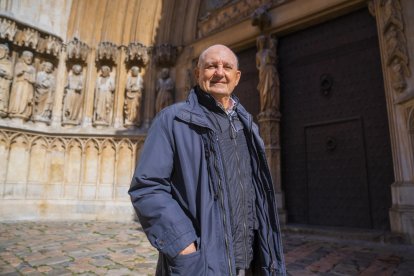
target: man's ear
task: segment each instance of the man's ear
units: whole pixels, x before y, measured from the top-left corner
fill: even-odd
[[[199,76],[200,73],[199,68],[200,67],[196,66],[193,72],[196,80],[198,80]]]
[[[235,85],[237,86],[240,80],[241,76],[241,71],[239,70],[237,70],[236,75],[236,84]]]

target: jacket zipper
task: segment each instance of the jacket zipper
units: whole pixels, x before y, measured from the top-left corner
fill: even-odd
[[[226,221],[227,221],[225,209],[224,204],[223,189],[221,181],[221,176],[219,168],[218,161],[219,156],[216,154],[214,165],[215,165],[216,172],[218,176],[218,186],[220,193],[221,191],[220,199],[220,203],[222,211],[223,218],[224,238],[226,248],[226,252],[229,270],[229,275],[231,276],[233,275],[232,270],[231,260],[230,253],[228,237],[227,232]],[[216,145],[218,145],[218,137],[216,134]],[[217,152],[216,149],[215,152]]]
[[[238,167],[239,183],[238,181],[241,191],[243,207],[243,235],[244,257],[244,265],[247,266],[247,260],[248,256],[247,249],[247,228],[246,221],[247,217],[246,210],[247,203],[245,197],[245,188],[242,182],[241,183],[242,176],[241,178],[240,163],[240,157],[237,150],[235,150],[236,157],[238,164],[237,169]],[[237,149],[238,144],[236,139],[237,135],[237,131],[234,124],[234,120],[232,116],[230,116],[232,115],[228,116],[230,122],[231,128],[230,130],[232,134],[232,140],[234,140],[234,145]],[[234,137],[233,135],[234,132]]]

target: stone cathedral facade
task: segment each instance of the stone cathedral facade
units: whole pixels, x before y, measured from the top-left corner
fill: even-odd
[[[193,70],[200,52],[209,45],[219,43],[227,45],[238,54],[243,79],[235,93],[254,116],[263,137],[279,203],[279,212],[284,223],[374,229],[393,233],[414,242],[414,3],[409,0],[173,0],[44,0],[40,1],[0,0],[0,218],[4,220],[25,219],[133,219],[133,212],[127,193],[140,150],[152,121],[158,111],[174,102],[185,100],[189,89],[194,85]]]

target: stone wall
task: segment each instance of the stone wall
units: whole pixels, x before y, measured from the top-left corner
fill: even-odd
[[[119,46],[109,42],[101,42],[91,46],[75,38],[66,42],[56,35],[4,14],[0,16],[0,219],[38,219],[45,218],[112,219],[129,220],[134,216],[127,192],[135,166],[139,150],[145,138],[146,127],[142,126],[144,80],[145,68],[149,59],[149,47],[132,41],[128,46]]]
[[[136,162],[138,151],[145,139],[141,136],[129,138],[120,136],[112,137],[62,135],[57,135],[2,129],[0,133],[0,203],[0,217],[4,219],[39,218],[66,218],[70,217],[87,218],[131,219],[132,214],[129,199],[127,192]]]

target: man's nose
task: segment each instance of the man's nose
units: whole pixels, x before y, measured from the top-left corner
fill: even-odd
[[[221,65],[220,65],[216,67],[215,74],[217,76],[222,77],[224,74],[223,66]]]

